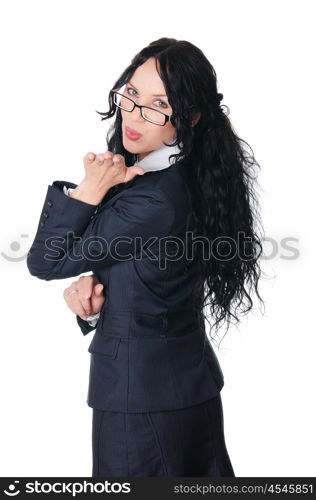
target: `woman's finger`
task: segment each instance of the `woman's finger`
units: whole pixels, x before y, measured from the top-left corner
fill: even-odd
[[[112,159],[114,155],[113,153],[114,152],[108,151],[104,153],[104,156],[105,160],[110,160]]]
[[[87,153],[84,157],[83,160],[83,161],[87,161],[91,162],[95,160],[95,156],[97,156],[92,152]]]
[[[91,302],[91,298],[93,291],[94,283],[95,281],[93,276],[81,276],[78,281],[77,286],[78,291],[79,299],[81,302],[81,304],[85,311],[88,316],[92,313]]]
[[[95,313],[100,311],[105,300],[105,297],[103,293],[102,294],[103,288],[104,288],[102,284],[96,284],[94,288],[91,298],[91,303],[92,309],[94,314]]]
[[[82,319],[86,319],[87,315],[81,303],[78,292],[79,291],[73,290],[68,295],[67,303],[69,308],[77,315],[81,317]]]
[[[96,157],[96,161],[100,164],[102,164],[104,161],[104,154],[100,153],[102,154],[97,154]]]

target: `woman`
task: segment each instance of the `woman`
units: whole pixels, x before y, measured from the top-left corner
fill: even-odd
[[[101,114],[105,120],[115,115],[115,120],[107,136],[108,151],[104,154],[88,153],[84,159],[85,177],[79,185],[64,181],[55,181],[48,188],[37,233],[27,258],[30,274],[46,280],[68,278],[91,270],[94,275],[82,277],[63,292],[67,303],[77,315],[77,320],[84,335],[97,328],[89,348],[91,356],[88,403],[93,409],[93,476],[235,476],[225,444],[221,396],[224,377],[213,349],[206,335],[204,307],[209,305],[216,332],[226,320],[227,329],[233,316],[238,322],[237,309],[249,305],[242,312],[248,312],[253,304],[245,286],[246,282],[257,291],[260,269],[258,263],[262,248],[254,227],[255,199],[250,169],[257,162],[243,147],[220,104],[222,95],[217,93],[216,73],[202,52],[189,42],[162,37],[140,51],[115,83],[109,95],[109,111]],[[101,297],[99,284],[103,285],[106,297]],[[89,297],[85,299],[82,294],[87,288]]]

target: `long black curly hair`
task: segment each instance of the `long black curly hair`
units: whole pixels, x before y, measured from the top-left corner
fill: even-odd
[[[249,144],[237,136],[228,117],[228,108],[220,104],[223,95],[217,92],[217,76],[213,67],[200,49],[188,41],[163,37],[151,43],[136,54],[129,65],[111,88],[118,90],[130,79],[136,68],[150,58],[155,58],[157,71],[163,82],[173,113],[171,120],[176,132],[176,139],[170,146],[178,145],[180,154],[171,155],[176,163],[181,163],[181,172],[186,184],[191,205],[191,211],[187,226],[199,240],[200,235],[212,243],[210,255],[205,256],[205,246],[194,244],[194,261],[199,263],[194,297],[194,305],[216,332],[226,322],[226,334],[233,318],[239,323],[238,313],[247,314],[253,306],[251,295],[253,289],[263,304],[258,288],[258,282],[262,272],[258,263],[263,249],[257,232],[261,225],[258,207],[258,202],[254,185],[256,178],[254,167],[260,167]],[[108,96],[109,112],[99,113],[104,121],[116,114],[115,120],[107,135],[108,150],[123,155],[127,166],[133,165],[138,157],[124,148],[122,137],[122,119],[120,109],[115,106],[111,91]],[[199,121],[192,128],[192,119],[197,112],[201,113]],[[210,317],[215,321],[211,324],[205,311],[206,306],[210,306]]]

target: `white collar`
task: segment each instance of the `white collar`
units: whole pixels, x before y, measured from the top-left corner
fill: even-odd
[[[172,154],[177,154],[180,152],[180,148],[178,146],[174,146],[170,147],[170,146],[163,145],[163,146],[155,150],[150,153],[143,159],[139,161],[134,163],[134,165],[138,165],[142,167],[146,172],[151,171],[161,170],[169,167],[175,162],[175,158],[171,158],[171,160],[169,163],[169,156]]]

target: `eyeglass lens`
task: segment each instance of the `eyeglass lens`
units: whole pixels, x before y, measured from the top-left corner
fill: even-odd
[[[165,115],[160,112],[153,109],[144,107],[142,110],[143,114],[143,117],[148,120],[154,122],[158,124],[164,124],[165,122]],[[132,101],[130,99],[120,95],[116,93],[114,93],[114,103],[120,107],[122,109],[128,111],[132,111],[134,105]]]

